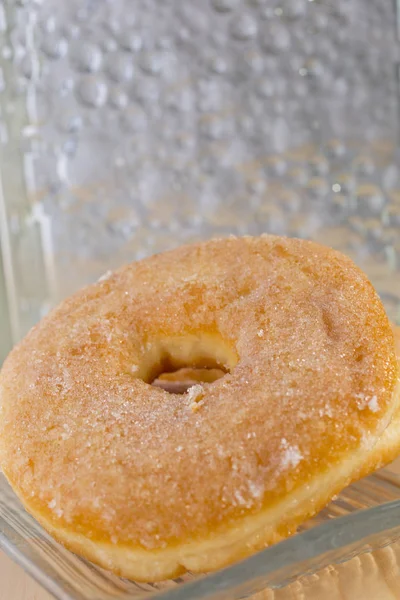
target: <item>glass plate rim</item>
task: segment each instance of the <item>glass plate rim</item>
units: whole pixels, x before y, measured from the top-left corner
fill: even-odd
[[[359,544],[364,543],[369,551],[379,547],[383,544],[373,540],[377,536],[391,532],[385,539],[384,546],[400,538],[400,499],[366,509],[362,509],[344,516],[334,518],[271,546],[243,560],[218,571],[204,576],[171,589],[148,594],[144,593],[142,597],[149,597],[159,600],[218,600],[231,598],[230,594],[239,586],[251,585],[254,581],[254,589],[251,594],[264,589],[266,585],[280,587],[289,583],[294,577],[313,572],[313,568],[296,572],[296,566],[309,561],[319,569],[336,561],[332,554],[357,545],[357,550],[344,552],[336,562],[344,562],[352,557],[365,551]],[[6,534],[7,520],[0,516],[0,549],[18,564],[44,588],[58,600],[82,600],[82,597],[67,591],[35,563],[18,543],[13,542]],[[292,571],[292,575],[283,579],[278,575],[283,569]],[[137,599],[141,596],[126,594],[124,600]],[[110,600],[115,596],[105,595],[95,600]],[[243,597],[250,593],[245,591]]]

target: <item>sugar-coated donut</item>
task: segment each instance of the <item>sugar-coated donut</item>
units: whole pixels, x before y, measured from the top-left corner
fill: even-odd
[[[224,239],[184,247],[131,264],[69,298],[38,324],[7,358],[0,376],[0,467],[29,512],[65,546],[116,573],[138,580],[153,581],[176,576],[187,570],[202,572],[222,567],[294,532],[297,525],[321,509],[339,490],[377,465],[373,450],[399,406],[398,367],[392,330],[380,300],[366,277],[351,260],[331,249],[306,241],[269,236]],[[192,367],[222,369],[227,375],[211,383],[198,383],[179,396],[149,384],[163,372]]]

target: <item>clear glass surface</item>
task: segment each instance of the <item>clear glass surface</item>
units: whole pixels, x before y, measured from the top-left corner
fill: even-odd
[[[173,0],[0,0],[0,238],[3,266],[0,281],[1,316],[10,316],[1,326],[2,341],[15,342],[60,299],[118,265],[188,242],[229,234],[256,234],[267,232],[314,239],[345,252],[366,271],[382,297],[391,319],[400,323],[400,307],[399,28],[397,4],[386,0],[210,0],[200,2]],[[239,598],[268,587],[262,598],[294,598],[323,589],[330,566],[362,552],[374,561],[380,546],[387,546],[397,570],[396,540],[400,531],[399,479],[386,471],[352,486],[293,538],[224,571],[192,581],[192,576],[158,586],[141,585],[116,578],[61,549],[22,509],[4,481],[0,478],[0,545],[50,591],[63,600],[100,600],[160,593],[166,598]],[[343,590],[352,584],[342,569],[334,568]],[[355,578],[365,571],[365,559],[358,558]]]
[[[400,536],[400,476],[387,468],[347,488],[326,508],[316,517],[302,526],[298,534],[224,570],[200,578],[189,574],[179,579],[158,584],[144,584],[121,579],[74,555],[55,542],[23,508],[2,476],[0,476],[0,546],[59,600],[87,600],[136,599],[153,595],[164,600],[239,600],[263,590],[263,598],[268,598],[267,594],[275,594],[277,599],[304,598],[304,589],[311,593],[327,578],[326,567],[348,562],[362,554],[369,553],[373,563],[377,558],[376,551],[389,546],[393,554],[397,548],[396,543]],[[396,590],[400,591],[400,578]]]

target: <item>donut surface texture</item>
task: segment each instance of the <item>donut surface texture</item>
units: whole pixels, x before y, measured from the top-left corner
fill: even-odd
[[[348,257],[312,242],[269,236],[222,239],[179,248],[129,265],[67,299],[38,324],[10,354],[0,376],[0,466],[24,505],[50,533],[72,550],[118,574],[138,580],[154,581],[176,576],[188,570],[199,572],[218,569],[294,532],[297,525],[321,509],[341,489],[376,464],[369,456],[399,405],[398,368],[392,330],[378,296],[365,275]],[[211,383],[197,384],[179,396],[149,384],[162,373],[190,367],[222,369],[227,375]]]

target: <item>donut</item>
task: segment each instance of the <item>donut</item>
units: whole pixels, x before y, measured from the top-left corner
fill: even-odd
[[[216,368],[212,369],[200,368],[194,369],[196,368],[181,368],[174,372],[167,372],[159,375],[152,383],[152,385],[160,387],[170,392],[177,393],[183,393],[195,385],[201,383],[212,383],[226,374],[220,369]]]
[[[333,250],[309,241],[265,235],[260,237],[227,238],[186,246],[125,266],[69,298],[45,317],[9,355],[0,374],[0,467],[25,507],[53,536],[71,550],[121,576],[141,581],[156,581],[178,576],[186,571],[205,572],[221,568],[295,532],[298,525],[320,510],[341,489],[376,466],[375,448],[399,408],[398,366],[392,329],[378,295],[363,272],[350,259]],[[181,395],[151,384],[164,375],[182,369],[220,371],[213,381],[197,382]]]

